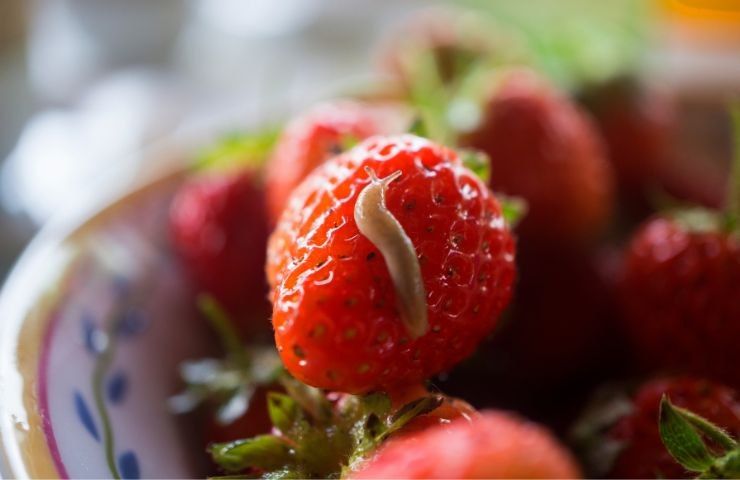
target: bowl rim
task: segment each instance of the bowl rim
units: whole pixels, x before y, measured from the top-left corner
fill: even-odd
[[[0,400],[0,478],[27,478],[31,476],[18,436],[24,427],[18,426],[27,422],[28,415],[39,415],[38,411],[28,412],[23,401],[23,389],[27,381],[19,371],[18,350],[21,340],[22,327],[44,295],[53,287],[69,257],[69,252],[64,252],[64,245],[78,235],[84,235],[87,229],[113,214],[129,201],[150,190],[184,175],[186,168],[183,161],[193,149],[184,144],[191,143],[165,140],[144,149],[139,153],[143,158],[152,160],[152,168],[140,168],[132,182],[110,192],[98,201],[70,206],[61,214],[42,227],[29,243],[15,262],[0,291],[0,384],[3,390]]]

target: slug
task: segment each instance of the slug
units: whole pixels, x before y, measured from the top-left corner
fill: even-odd
[[[385,206],[385,190],[390,183],[401,176],[402,172],[399,170],[382,179],[378,178],[373,170],[366,166],[365,169],[372,181],[359,193],[354,210],[354,218],[360,233],[378,248],[386,263],[396,292],[401,319],[409,335],[414,339],[424,335],[429,329],[427,314],[426,295],[422,279],[420,266],[413,244],[399,222]]]

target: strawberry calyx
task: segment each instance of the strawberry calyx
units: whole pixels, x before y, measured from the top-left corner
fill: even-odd
[[[199,154],[195,161],[195,169],[205,171],[230,171],[236,169],[249,167],[260,168],[267,159],[277,143],[281,129],[277,127],[272,127],[248,133],[238,132],[226,134],[213,144]]]
[[[697,473],[699,478],[740,478],[740,444],[726,432],[706,419],[688,410],[673,405],[667,395],[663,395],[660,405],[659,416],[659,430],[661,439],[667,450],[676,461],[689,471]]]
[[[268,397],[268,411],[274,429],[271,434],[210,445],[208,450],[215,462],[227,472],[275,478],[337,478],[351,471],[381,444],[415,418],[436,409],[444,399],[439,395],[428,395],[414,400],[393,411],[388,395],[377,393],[361,396],[325,392],[301,383],[286,374],[281,376],[280,383],[287,393],[269,392]]]
[[[227,425],[241,417],[248,409],[252,398],[258,387],[274,385],[283,373],[283,368],[278,355],[274,348],[261,345],[243,345],[227,314],[214,298],[209,295],[199,295],[198,306],[220,340],[224,354],[223,358],[207,358],[183,362],[180,366],[180,375],[186,386],[183,391],[171,397],[168,402],[169,408],[173,413],[182,414],[190,412],[205,404],[211,405],[215,411],[215,418],[218,424]]]
[[[285,371],[274,348],[262,346],[245,346],[241,341],[227,314],[213,297],[203,294],[198,297],[198,307],[220,340],[224,355],[222,359],[209,358],[186,362],[181,365],[181,375],[186,385],[184,391],[170,398],[169,407],[175,413],[187,413],[205,404],[214,408],[216,422],[226,426],[245,414],[256,391],[261,387],[275,390],[267,392],[268,413],[273,427],[272,433],[228,442],[210,444],[208,451],[217,465],[230,474],[222,478],[250,478],[256,475],[274,478],[335,478],[353,469],[387,439],[419,416],[432,412],[442,404],[445,397],[438,394],[422,394],[396,408],[386,393],[375,393],[363,396],[326,392],[299,382]]]

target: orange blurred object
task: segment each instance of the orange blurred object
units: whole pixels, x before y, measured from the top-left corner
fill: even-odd
[[[675,33],[681,36],[691,37],[693,41],[725,43],[737,43],[740,38],[740,1],[736,0],[658,0],[659,12],[664,21],[675,29]]]

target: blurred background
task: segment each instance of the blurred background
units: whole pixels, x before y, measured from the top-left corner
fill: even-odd
[[[313,100],[368,84],[381,37],[413,12],[435,3],[425,0],[1,0],[0,5],[0,281],[39,226],[76,205],[99,202],[109,192],[125,188],[142,166],[136,152],[160,138],[197,131],[248,127],[262,121],[278,119]],[[726,157],[727,134],[708,112],[740,86],[740,0],[622,0],[602,2],[583,0],[556,1],[471,0],[456,2],[476,5],[527,35],[549,75],[570,91],[633,71],[658,84],[668,85],[692,106],[686,129],[706,129],[709,144],[718,134],[721,141],[707,151]]]

